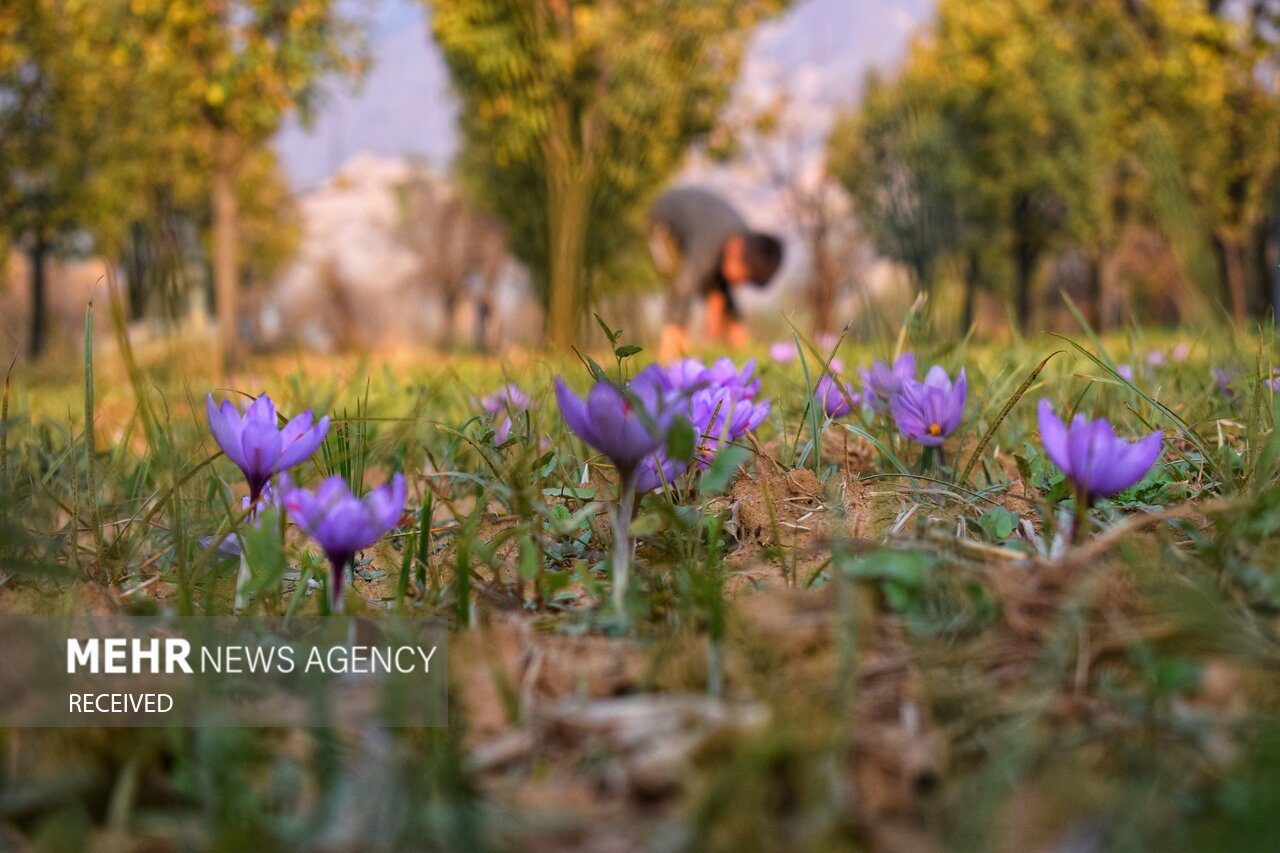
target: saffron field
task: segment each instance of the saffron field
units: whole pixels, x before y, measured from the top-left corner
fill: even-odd
[[[195,347],[134,354],[123,340],[91,342],[84,364],[12,372],[4,387],[0,604],[3,614],[302,614],[410,612],[449,622],[450,723],[447,728],[3,730],[0,846],[17,849],[622,850],[1268,850],[1280,795],[1280,439],[1275,430],[1272,333],[1150,331],[1031,338],[981,345],[925,333],[910,321],[877,341],[785,339],[749,352],[654,367],[622,330],[604,322],[583,356],[275,356],[215,380]]]

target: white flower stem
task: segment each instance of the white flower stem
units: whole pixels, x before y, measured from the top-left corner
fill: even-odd
[[[613,586],[612,593],[614,609],[625,624],[627,618],[625,605],[629,579],[629,567],[632,551],[632,544],[630,532],[635,496],[633,477],[629,474],[622,474],[619,484],[619,497],[613,521],[614,531],[613,576]]]
[[[330,613],[335,614],[340,614],[344,611],[343,602],[343,590],[347,565],[347,560],[331,560],[329,592],[330,596]]]
[[[234,600],[234,613],[238,614],[248,606],[248,587],[252,579],[252,575],[247,558],[243,550],[243,541],[238,539],[241,543],[242,548],[239,560],[239,570],[237,576]],[[214,548],[218,546],[213,544]]]

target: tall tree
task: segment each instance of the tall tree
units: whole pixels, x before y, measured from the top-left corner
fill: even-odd
[[[1233,5],[1209,0],[1208,11],[1220,19],[1222,36],[1211,43],[1215,60],[1224,66],[1226,82],[1217,116],[1223,130],[1226,146],[1215,214],[1215,235],[1236,321],[1242,321],[1248,302],[1246,260],[1251,242],[1259,242],[1258,253],[1266,258],[1270,232],[1278,227],[1269,220],[1280,222],[1280,212],[1275,203],[1280,175],[1280,95],[1275,88],[1280,79],[1280,3],[1275,0],[1251,0]],[[1272,269],[1259,276],[1265,305],[1273,310],[1280,310],[1280,264],[1270,261]],[[1272,251],[1280,257],[1280,243],[1272,242]]]
[[[213,226],[213,265],[222,363],[228,367],[235,363],[239,345],[237,322],[241,270],[240,213],[236,185],[247,160],[269,140],[289,112],[297,110],[306,118],[318,100],[326,75],[356,73],[363,65],[359,23],[341,13],[339,0],[133,0],[137,35],[134,44],[156,90],[173,94],[168,113],[173,126],[184,128],[197,142],[209,172]]]
[[[574,342],[586,300],[585,281],[634,236],[638,208],[675,171],[688,144],[711,130],[735,80],[745,40],[755,22],[781,6],[784,0],[424,0],[430,7],[433,34],[442,47],[462,104],[461,125],[465,144],[460,166],[482,201],[505,222],[513,253],[529,267],[547,306],[548,338],[558,346]]]
[[[1047,27],[1048,0],[992,0],[979,6],[957,0],[941,0],[932,39],[917,42],[899,76],[887,84],[873,82],[861,111],[842,125],[832,139],[833,157],[857,202],[864,226],[882,252],[910,266],[924,282],[932,265],[945,256],[959,257],[968,267],[966,290],[976,287],[978,261],[991,246],[1002,247],[1014,272],[1013,302],[1019,325],[1027,329],[1032,317],[1034,280],[1042,258],[1059,243],[1091,241],[1102,226],[1105,194],[1105,149],[1102,143],[1102,88],[1061,27]]]
[[[1280,123],[1274,80],[1274,0],[1205,6],[1204,0],[993,0],[980,6],[955,0],[941,0],[931,37],[915,45],[903,69],[891,83],[872,90],[861,110],[832,142],[845,144],[846,175],[882,251],[916,267],[940,245],[977,258],[977,247],[1002,245],[1015,272],[1015,305],[1024,326],[1031,312],[1031,284],[1040,258],[1053,249],[1074,246],[1089,256],[1096,295],[1111,276],[1122,235],[1133,229],[1158,232],[1171,246],[1187,278],[1196,285],[1188,304],[1224,297],[1236,320],[1243,320],[1251,307],[1246,259],[1267,237],[1269,208],[1277,183]],[[920,202],[929,187],[943,187],[955,218],[954,245],[929,236],[938,229],[925,225]],[[919,139],[931,140],[933,147],[921,155]]]
[[[1170,241],[1188,278],[1197,285],[1196,301],[1224,298],[1235,320],[1243,322],[1251,307],[1244,260],[1247,245],[1266,217],[1266,195],[1276,176],[1277,99],[1266,80],[1265,14],[1272,1],[1224,4],[1189,0],[1054,0],[1049,7],[1070,35],[1077,50],[1106,89],[1105,137],[1110,149],[1110,204],[1115,235],[1131,224],[1157,229]],[[1228,14],[1228,6],[1247,15]]]
[[[127,66],[113,50],[128,8],[123,2],[76,3],[63,0],[15,0],[0,7],[0,231],[26,247],[31,273],[31,313],[27,346],[30,357],[40,355],[46,339],[47,261],[60,239],[76,228],[87,228],[107,220],[102,202],[113,194],[103,188],[105,154],[117,140],[123,126],[118,110]]]
[[[1046,0],[996,0],[978,7],[955,0],[943,0],[939,7],[937,49],[923,58],[926,75],[946,87],[945,108],[954,142],[962,148],[956,162],[961,196],[1003,225],[1004,241],[1015,269],[1014,302],[1018,321],[1025,331],[1031,323],[1034,279],[1041,259],[1060,242],[1089,242],[1102,224],[1105,167],[1100,84],[1062,29],[1043,25],[1050,12]]]

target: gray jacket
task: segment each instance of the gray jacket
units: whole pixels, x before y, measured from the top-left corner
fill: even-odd
[[[667,308],[667,322],[687,325],[694,298],[716,290],[724,292],[731,313],[736,313],[730,290],[720,271],[722,251],[728,238],[748,232],[749,227],[741,215],[721,197],[707,190],[694,187],[668,189],[650,207],[651,249],[660,269],[673,277]],[[673,244],[679,257],[670,259],[660,257],[662,250],[659,244],[665,240]]]

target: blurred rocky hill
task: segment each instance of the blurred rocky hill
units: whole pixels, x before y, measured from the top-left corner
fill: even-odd
[[[454,187],[427,168],[402,158],[362,154],[349,161],[335,176],[297,199],[303,234],[297,255],[262,299],[256,312],[258,344],[268,347],[299,343],[321,352],[347,347],[383,347],[403,344],[471,347],[482,350],[538,341],[542,321],[525,272],[507,255],[499,226],[470,208]]]

